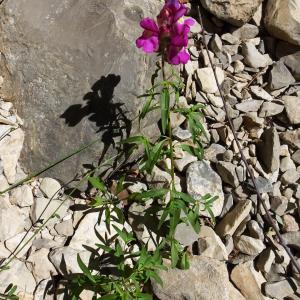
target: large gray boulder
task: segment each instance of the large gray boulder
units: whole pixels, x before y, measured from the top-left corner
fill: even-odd
[[[236,26],[240,26],[248,22],[252,18],[259,7],[263,0],[232,0],[228,1],[224,0],[199,0],[204,7],[206,9],[214,15],[219,18],[231,24]]]
[[[266,9],[265,22],[266,27],[269,32],[273,36],[291,43],[296,45],[300,45],[300,4],[299,0],[268,0]]]
[[[24,121],[25,135],[25,145],[22,155],[22,163],[27,171],[37,170],[69,152],[98,138],[101,141],[88,150],[49,171],[48,175],[65,181],[72,178],[78,171],[84,171],[83,166],[98,161],[106,147],[119,139],[122,131],[124,137],[129,133],[131,125],[129,120],[136,116],[143,100],[136,98],[149,86],[154,64],[154,56],[147,56],[135,47],[135,40],[142,32],[138,22],[145,16],[156,16],[159,3],[157,0],[28,0],[9,0],[0,5],[0,50],[2,54],[0,61],[0,73],[5,78],[0,94],[3,98],[12,100],[19,114]],[[108,154],[114,153],[109,149]]]

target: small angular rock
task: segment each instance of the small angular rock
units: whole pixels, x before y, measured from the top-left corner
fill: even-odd
[[[224,196],[222,188],[222,183],[221,179],[217,173],[212,169],[207,161],[204,160],[202,161],[195,162],[190,165],[187,170],[187,189],[188,193],[196,199],[199,199],[207,194],[219,197],[213,203],[211,208],[213,213],[215,217],[221,214],[224,202]],[[201,215],[209,216],[208,211],[201,211]]]
[[[280,147],[280,143],[279,136],[276,129],[274,128],[268,128],[270,129],[265,129],[265,130],[261,137],[261,142],[258,146],[258,157],[260,161],[265,167],[268,172],[273,172],[280,168],[279,167],[280,162],[279,159]]]
[[[292,75],[289,70],[282,61],[279,61],[274,64],[269,76],[269,82],[271,90],[275,90],[283,88],[288,86],[296,82],[295,78]]]
[[[297,125],[295,124],[300,124],[300,97],[290,96],[283,96],[282,98],[284,102],[285,109],[287,114],[287,116],[290,122],[290,124]]]
[[[216,166],[217,170],[223,181],[234,187],[236,187],[239,185],[239,181],[236,174],[236,166],[233,164],[229,162],[218,162]]]
[[[222,238],[228,234],[233,235],[238,227],[249,214],[251,210],[252,206],[252,204],[251,200],[245,200],[247,201],[240,200],[233,209],[226,214],[223,218],[217,225],[215,229],[216,233]]]

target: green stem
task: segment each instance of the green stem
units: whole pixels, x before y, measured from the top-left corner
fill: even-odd
[[[172,131],[170,114],[170,109],[169,107],[168,114],[168,137],[170,152],[171,168],[170,173],[171,171],[171,184],[170,182],[171,188],[171,192],[175,190],[175,182],[174,169],[175,171],[174,164],[174,155],[173,150]],[[162,57],[162,72],[163,80],[165,83],[166,79],[165,66],[165,61],[163,55]],[[172,192],[171,194],[171,201],[172,199]],[[168,86],[167,88],[169,88]]]

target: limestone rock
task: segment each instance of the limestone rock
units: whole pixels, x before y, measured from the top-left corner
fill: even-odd
[[[279,104],[271,102],[264,102],[262,106],[261,107],[259,114],[259,117],[267,117],[274,116],[279,114],[284,110],[284,106],[281,104]]]
[[[213,70],[210,66],[205,68],[201,68],[196,71],[196,77],[199,84],[202,90],[203,91],[207,93],[212,93],[212,94],[218,91],[218,89],[216,81],[214,75]],[[223,83],[224,79],[224,74],[223,70],[218,67],[216,67],[216,72],[218,80],[220,85]]]
[[[187,173],[187,190],[190,195],[196,199],[199,199],[204,196],[208,194],[219,197],[213,203],[211,209],[215,217],[219,216],[221,214],[224,202],[224,196],[222,188],[222,183],[221,179],[217,173],[212,169],[207,161],[206,160],[195,162],[188,166]],[[200,214],[205,216],[209,216],[208,212],[201,210]]]
[[[225,246],[218,235],[217,235],[211,227],[202,225],[200,231],[199,236],[199,240],[198,244],[199,252],[202,256],[204,256],[220,260],[221,261],[228,260],[228,255],[227,250]]]
[[[237,0],[228,1],[224,2],[223,0],[200,0],[202,5],[209,11],[217,17],[231,24],[236,26],[240,26],[246,23],[251,19],[258,8],[262,2],[262,0],[256,0],[252,1],[248,0],[242,2]]]
[[[276,282],[269,282],[265,284],[264,289],[267,296],[280,300],[282,300],[286,297],[295,293],[297,289],[297,284],[290,278],[288,279]]]
[[[73,226],[72,219],[71,219],[64,221],[55,225],[55,229],[59,235],[68,236],[72,236],[74,232]]]
[[[292,75],[289,70],[282,61],[279,61],[274,64],[269,76],[269,81],[271,90],[275,90],[286,87],[296,82],[295,78]]]
[[[10,264],[10,268],[0,273],[0,291],[3,293],[10,283],[12,283],[18,287],[17,294],[25,296],[25,297],[21,299],[32,299],[32,296],[36,286],[36,282],[33,276],[29,270],[27,268],[24,262],[22,262],[16,259]]]
[[[300,80],[300,65],[298,64],[300,56],[300,51],[299,51],[283,57],[282,56],[281,60],[290,70],[292,74],[296,80]]]
[[[291,184],[295,184],[298,180],[300,177],[300,173],[296,171],[298,170],[292,169],[288,169],[281,177],[281,179],[282,183],[286,185]]]
[[[300,149],[300,128],[293,130],[288,130],[284,132],[280,133],[280,138],[286,143],[295,148]]]
[[[246,100],[242,102],[237,104],[236,106],[236,110],[237,109],[240,111],[248,113],[249,112],[257,112],[263,103],[263,101],[261,100]]]
[[[260,254],[256,263],[256,267],[262,272],[267,273],[269,272],[273,263],[275,259],[275,255],[274,251],[270,248],[267,248]]]
[[[20,1],[14,0],[2,3],[0,28],[1,34],[1,70],[7,70],[7,84],[11,89],[1,89],[1,95],[6,99],[13,99],[17,110],[23,120],[26,134],[25,145],[22,155],[22,165],[29,171],[37,170],[96,139],[100,141],[87,150],[47,171],[47,176],[60,179],[65,182],[73,178],[76,173],[85,171],[84,164],[90,164],[99,159],[105,145],[112,144],[112,136],[117,134],[115,130],[123,126],[130,130],[129,119],[132,119],[143,105],[143,100],[136,98],[150,88],[150,80],[154,65],[154,56],[146,55],[135,46],[135,40],[143,32],[138,23],[144,16],[157,15],[160,3],[155,0],[104,0],[62,1],[44,0],[42,6],[39,0]],[[150,134],[155,134],[154,126],[157,118],[152,118],[144,127],[149,129]],[[18,148],[12,147],[11,153],[17,156]],[[138,125],[132,125],[133,131],[138,129]],[[124,113],[124,119],[115,120]],[[13,180],[13,172],[9,177],[9,181]]]
[[[235,239],[235,244],[237,249],[244,253],[248,255],[255,256],[259,254],[265,249],[265,245],[264,244],[261,240],[250,237],[245,235],[241,235]]]
[[[29,242],[26,246],[24,244],[30,239],[33,237],[34,233],[35,232],[32,231],[28,232],[22,232],[6,240],[5,243],[6,248],[11,252],[14,252],[17,258],[24,258],[24,256],[28,251],[31,247],[33,245]]]
[[[179,242],[185,247],[187,246],[191,246],[192,244],[198,240],[199,236],[199,233],[198,235],[190,224],[181,223],[177,225],[175,233],[175,239]]]
[[[286,109],[287,116],[291,124],[299,124],[300,122],[300,97],[292,96],[283,96],[282,99],[284,101],[285,111]]]
[[[292,156],[292,160],[298,165],[300,165],[300,150],[299,150],[295,151],[295,152]]]
[[[257,221],[253,220],[252,220],[247,223],[247,228],[251,237],[262,240],[264,239],[264,233],[262,228]]]
[[[222,158],[224,153],[226,150],[222,145],[218,144],[212,144],[205,150],[204,155],[205,159],[210,161],[216,163]]]
[[[30,263],[32,270],[33,274],[38,282],[44,279],[50,278],[52,275],[56,275],[57,273],[53,265],[49,260],[48,258],[49,250],[44,248],[38,250],[31,254],[28,260]]]
[[[244,59],[245,64],[253,68],[262,68],[268,66],[272,61],[269,56],[270,55],[264,55],[259,52],[253,43],[249,42],[245,42],[247,43],[244,43],[242,48],[242,52],[245,58]]]
[[[29,185],[24,185],[14,189],[11,193],[10,200],[11,203],[18,206],[23,207],[31,206],[34,202],[32,191]]]
[[[61,206],[60,207],[56,213],[60,218],[64,217],[67,211],[69,206],[68,201],[62,204],[62,200],[58,200],[54,199],[51,200],[46,198],[34,198],[34,203],[31,208],[31,212],[30,213],[32,221],[35,222],[39,220],[39,219],[44,220],[48,219],[59,206]],[[57,220],[55,216],[53,217],[55,218],[50,219],[47,225],[53,224],[57,222]]]
[[[296,45],[300,45],[300,5],[299,1],[295,0],[269,0],[266,8],[265,25],[270,34],[277,38],[281,39]]]
[[[117,220],[117,216],[113,213],[111,217],[112,218],[110,228],[110,233],[108,230],[106,224],[104,220],[104,216],[99,214],[99,212],[91,212],[86,214],[80,223],[73,236],[70,242],[69,246],[73,248],[73,249],[77,249],[81,251],[85,249],[85,246],[91,247],[95,247],[95,243],[99,243],[99,237],[102,237],[104,240],[112,242],[118,235],[116,231],[112,226],[112,223],[121,230],[125,227],[130,232],[130,227],[126,222],[124,226],[120,224],[113,220],[114,216]]]
[[[225,161],[217,163],[216,167],[219,174],[224,182],[234,187],[236,187],[239,185],[239,181],[236,174],[236,166],[233,164],[229,162],[223,162]]]
[[[19,233],[23,232],[26,225],[26,218],[22,211],[16,207],[10,207],[8,208],[1,208],[0,211],[0,241],[4,241],[8,239],[13,237]]]
[[[298,223],[292,215],[287,214],[282,217],[283,221],[283,230],[286,232],[295,232],[299,231],[299,225]]]
[[[231,279],[247,300],[264,300],[265,298],[261,291],[261,284],[265,282],[265,280],[261,273],[256,271],[253,265],[253,261],[249,261],[238,265],[234,268],[231,274]]]
[[[0,160],[1,158],[3,164],[4,174],[6,178],[9,183],[14,183],[16,179],[16,171],[17,163],[19,159],[23,145],[24,139],[24,132],[20,128],[13,131],[2,139],[0,141]]]
[[[283,238],[286,244],[294,248],[299,250],[300,248],[300,231],[296,231],[298,232],[289,232],[282,235]]]
[[[267,92],[262,88],[258,86],[251,86],[250,89],[253,94],[259,98],[264,100],[271,101],[273,100],[273,97]]]
[[[276,129],[274,128],[268,128],[270,129],[265,129],[265,130],[261,137],[262,142],[258,145],[258,157],[260,161],[265,167],[268,172],[273,172],[279,169],[280,162],[279,157],[280,147],[280,143],[279,136]]]
[[[257,26],[247,23],[241,27],[236,29],[232,32],[232,35],[236,37],[240,40],[242,41],[255,38],[259,33],[259,29]]]
[[[252,204],[251,200],[248,200],[244,201],[240,200],[233,209],[226,214],[223,218],[217,225],[215,229],[217,234],[222,238],[228,234],[232,236],[238,227],[249,214],[252,206]]]
[[[82,273],[82,271],[79,266],[77,260],[78,253],[83,262],[87,265],[89,265],[89,261],[91,254],[91,252],[84,250],[73,249],[72,247],[66,246],[64,247],[58,248],[51,251],[49,255],[49,259],[59,273],[63,275],[78,273]]]
[[[177,300],[186,299],[209,300],[213,300],[217,299],[222,300],[231,300],[232,287],[228,279],[228,272],[224,262],[202,256],[195,256],[190,259],[190,267],[188,270],[172,269],[165,271],[160,271],[159,273],[164,283],[163,287],[152,281],[153,290],[154,294],[161,300],[167,300],[172,299]]]
[[[47,198],[51,198],[55,196],[57,197],[61,187],[60,183],[56,180],[51,178],[46,178],[48,177],[41,179],[40,189],[44,194]]]

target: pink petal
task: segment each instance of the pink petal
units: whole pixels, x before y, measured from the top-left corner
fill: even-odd
[[[184,23],[186,25],[190,27],[194,25],[196,22],[193,18],[189,18],[185,20]]]
[[[166,0],[165,3],[166,6],[175,7],[173,8],[178,9],[180,8],[180,4],[178,0]]]
[[[170,46],[168,50],[168,62],[173,65],[185,64],[189,61],[190,57],[190,56],[186,50],[184,49],[186,48],[182,48],[171,46]]]
[[[144,52],[148,53],[152,53],[158,51],[159,47],[159,40],[157,36],[153,36],[149,37],[142,36],[136,40],[136,45],[138,48],[142,48]]]
[[[175,12],[174,19],[175,22],[180,19],[180,18],[186,14],[187,10],[187,8],[183,5]]]
[[[143,29],[150,31],[154,33],[157,33],[158,31],[158,27],[156,23],[153,19],[149,18],[143,18],[145,19],[141,20],[140,25]]]

